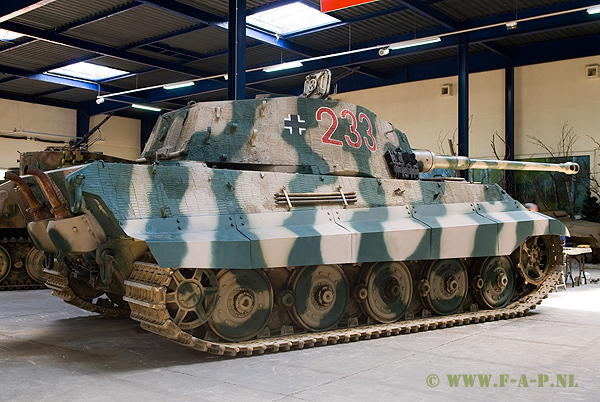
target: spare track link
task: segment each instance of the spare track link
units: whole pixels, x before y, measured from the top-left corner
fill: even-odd
[[[94,303],[83,299],[76,295],[69,285],[68,277],[58,270],[53,270],[45,269],[44,271],[47,275],[47,281],[45,286],[53,290],[51,294],[62,299],[67,303],[88,311],[97,313],[108,316],[117,317],[125,316],[129,314],[129,310],[124,308],[117,308]]]
[[[45,283],[38,283],[27,275],[27,280],[24,282],[17,282],[13,281],[13,275],[9,274],[7,278],[0,282],[0,291],[9,290],[25,290],[42,289],[46,288]],[[16,248],[23,246],[29,247],[27,252],[34,247],[31,239],[20,237],[18,239],[14,238],[6,238],[0,239],[0,245],[5,246],[10,253],[9,247],[7,248],[9,244]],[[24,265],[18,270],[26,270]]]
[[[545,281],[532,292],[503,308],[499,309],[459,313],[452,315],[407,320],[388,324],[380,324],[338,329],[316,333],[306,333],[252,340],[234,343],[220,343],[201,339],[181,330],[170,318],[165,304],[167,286],[171,279],[172,270],[168,268],[161,268],[157,265],[143,262],[136,262],[130,280],[125,282],[127,294],[124,300],[129,302],[131,309],[131,318],[140,322],[142,328],[193,349],[217,355],[240,356],[247,356],[269,352],[287,351],[293,348],[301,349],[316,346],[362,340],[467,324],[520,317],[536,307],[554,288],[560,275],[561,266],[556,264]]]

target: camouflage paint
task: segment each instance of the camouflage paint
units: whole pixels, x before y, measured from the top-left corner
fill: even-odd
[[[165,117],[158,122],[144,153],[152,151],[153,155],[186,149],[178,158],[193,160],[197,158],[216,158],[214,167],[191,161],[160,161],[147,165],[129,165],[113,163],[94,163],[83,167],[76,173],[85,175],[83,190],[87,213],[91,213],[111,238],[125,235],[146,242],[161,267],[250,269],[272,267],[469,257],[510,254],[527,236],[563,232],[561,224],[526,211],[497,187],[470,183],[393,180],[381,154],[387,149],[411,150],[405,136],[364,108],[337,102],[311,99],[274,98],[267,100],[219,102],[193,106]],[[356,202],[345,207],[340,204],[294,205],[288,212],[287,205],[276,205],[272,196],[284,188],[291,193],[337,192],[340,185],[344,192],[355,192]],[[295,134],[283,122],[295,114],[307,124],[305,130]],[[324,143],[325,132],[332,124],[326,117],[337,116],[337,129],[330,133],[330,140],[342,143],[338,145]],[[357,126],[363,144],[356,149],[349,144],[358,138],[352,130],[355,116],[361,116]],[[50,173],[62,192],[66,195],[65,172]],[[278,164],[265,164],[271,159],[286,160],[293,170],[277,171]],[[353,168],[359,177],[314,173],[335,172],[351,173]],[[292,173],[299,166],[309,166],[312,174]],[[377,152],[368,150],[371,138],[376,139]],[[215,127],[208,142],[205,135],[211,124]],[[367,119],[372,125],[372,138],[367,133]],[[239,170],[243,163],[258,170]],[[330,109],[317,120],[317,110]],[[339,166],[331,165],[339,154]],[[277,132],[263,130],[277,126]]]

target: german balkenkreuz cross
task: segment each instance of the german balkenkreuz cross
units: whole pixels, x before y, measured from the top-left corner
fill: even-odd
[[[306,129],[306,122],[300,119],[298,115],[288,115],[288,119],[284,119],[284,128],[289,129],[291,135],[297,134],[301,136]]]

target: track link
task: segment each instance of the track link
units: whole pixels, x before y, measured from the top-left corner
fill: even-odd
[[[44,271],[47,275],[47,281],[45,285],[52,290],[52,295],[61,298],[67,303],[88,311],[108,316],[116,317],[127,316],[130,312],[127,308],[114,307],[111,302],[105,299],[98,298],[95,303],[81,298],[73,291],[69,285],[69,280],[67,276],[63,274],[64,270],[60,268],[60,263],[55,262],[56,270],[45,269]]]
[[[126,289],[125,301],[129,302],[131,309],[131,318],[140,322],[142,328],[193,349],[217,355],[240,356],[285,351],[295,348],[300,349],[323,345],[341,343],[402,334],[488,321],[518,317],[522,316],[535,307],[552,291],[559,278],[561,265],[555,265],[546,279],[532,292],[503,308],[499,309],[459,313],[447,316],[440,316],[408,320],[387,324],[380,324],[339,329],[316,333],[306,333],[266,338],[234,343],[217,342],[201,339],[181,330],[171,319],[166,308],[166,297],[167,287],[171,280],[172,269],[161,268],[157,265],[143,262],[136,262],[129,280],[125,281]]]

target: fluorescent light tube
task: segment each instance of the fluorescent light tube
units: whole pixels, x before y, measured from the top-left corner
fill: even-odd
[[[300,61],[296,61],[292,62],[289,62],[276,65],[268,67],[263,69],[264,72],[273,72],[288,69],[300,67],[304,66],[303,65]]]
[[[422,45],[439,42],[442,40],[438,37],[431,37],[425,38],[410,40],[391,44],[387,47],[391,50],[396,50],[404,48]]]
[[[595,14],[600,13],[600,5],[592,7],[591,7],[587,9],[587,13],[590,14]]]
[[[181,88],[186,87],[193,86],[196,84],[195,83],[191,81],[187,81],[185,82],[181,82],[170,84],[165,85],[164,84],[163,89],[169,90]]]
[[[138,104],[132,104],[131,106],[134,108],[145,110],[154,111],[158,112],[162,110],[159,108],[149,106]]]

